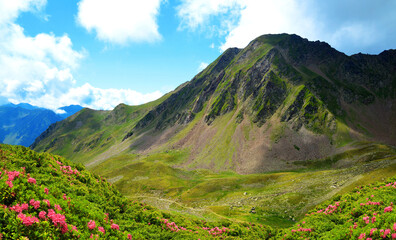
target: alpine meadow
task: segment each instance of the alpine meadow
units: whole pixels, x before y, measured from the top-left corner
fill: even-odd
[[[15,13],[0,19],[0,61],[5,67],[0,67],[0,86],[4,87],[0,100],[7,99],[7,104],[0,106],[0,239],[368,239],[396,239],[396,108],[396,49],[382,50],[377,54],[346,54],[332,46],[340,39],[346,42],[350,35],[336,35],[331,43],[298,34],[281,33],[257,35],[244,47],[231,47],[248,18],[255,3],[236,0],[207,3],[203,1],[182,1],[177,5],[172,1],[152,1],[151,12],[117,8],[117,14],[105,15],[113,10],[104,3],[80,0],[64,12],[75,10],[73,23],[79,27],[60,38],[57,31],[32,37],[23,34],[33,34],[36,29],[27,23],[25,30],[19,25],[40,18],[37,28],[58,21],[50,1],[15,1]],[[223,40],[221,53],[209,64],[202,63],[198,73],[190,80],[162,93],[91,86],[95,79],[107,79],[103,84],[120,84],[125,75],[130,79],[139,78],[139,62],[149,61],[148,68],[141,69],[144,74],[166,79],[179,75],[172,73],[179,51],[160,48],[171,38],[173,46],[180,49],[183,65],[201,53],[198,47],[216,36]],[[19,51],[12,52],[3,37],[12,32],[11,27],[19,28],[26,39],[23,58],[35,71],[17,64]],[[167,57],[142,57],[140,50],[128,51],[135,44],[147,50],[147,56],[158,52]],[[165,19],[170,24],[180,19],[174,35],[167,34],[172,25],[156,25]],[[269,17],[275,16],[277,5],[267,0]],[[16,91],[24,74],[28,72],[29,84]],[[90,83],[76,87],[77,78],[91,78]],[[0,13],[13,8],[0,0]],[[17,75],[7,64],[11,62],[20,67]],[[72,46],[70,38],[82,36],[76,46]],[[362,47],[376,37],[361,38]],[[181,64],[174,68],[182,74],[186,67]],[[305,22],[291,17],[294,26]],[[285,19],[273,24],[282,29]],[[204,27],[209,21],[218,21],[217,25]],[[141,58],[127,66],[128,58]],[[108,67],[115,75],[102,75]],[[42,83],[39,70],[46,68]],[[47,39],[44,45],[36,43],[40,38]],[[176,12],[174,19],[167,16],[168,12]],[[215,35],[221,26],[228,30]],[[89,16],[95,5],[98,12]],[[174,40],[186,34],[186,40]],[[154,84],[142,78],[142,84]],[[197,45],[197,49],[191,49],[190,42]],[[31,14],[18,17],[23,11]],[[35,45],[36,52],[28,48]],[[45,17],[45,11],[53,13]]]

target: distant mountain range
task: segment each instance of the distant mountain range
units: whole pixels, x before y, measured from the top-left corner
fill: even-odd
[[[39,135],[48,128],[51,124],[64,119],[74,114],[82,109],[82,107],[77,105],[73,105],[60,108],[65,113],[57,114],[52,111],[52,110],[41,108],[25,103],[21,103],[16,105],[12,103],[0,106],[0,142],[8,144],[17,145],[30,146]]]

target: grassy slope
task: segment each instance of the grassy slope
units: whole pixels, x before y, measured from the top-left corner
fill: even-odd
[[[356,239],[360,237],[391,239],[396,233],[396,213],[393,203],[396,198],[396,178],[386,179],[382,182],[360,186],[342,195],[338,195],[314,208],[299,221],[289,228],[275,229],[261,224],[224,220],[220,222],[207,222],[201,218],[190,215],[181,215],[174,212],[159,211],[150,206],[126,199],[104,179],[87,171],[80,165],[76,165],[61,157],[45,153],[37,153],[19,146],[0,145],[1,170],[0,179],[0,239],[88,239],[92,237],[96,239],[242,239],[302,239],[306,238],[335,239]],[[270,181],[283,178],[296,181],[304,182],[302,173],[274,173],[255,177],[271,185]],[[219,182],[231,180],[248,184],[243,178],[249,178],[252,185],[255,180],[252,176],[237,176],[225,173],[220,176],[206,173],[206,180]],[[285,182],[282,187],[290,202],[299,199],[297,192],[286,192],[289,184]],[[257,209],[257,213],[253,214],[257,219],[262,218],[262,209]],[[199,191],[192,191],[191,196],[201,198]],[[324,171],[309,174],[323,175]],[[223,209],[213,205],[211,209]],[[50,216],[51,208],[56,212]],[[96,223],[90,229],[91,221]],[[268,207],[276,206],[275,201]],[[248,196],[254,192],[249,190]],[[382,168],[381,173],[387,172]],[[212,189],[216,191],[213,184]]]
[[[91,235],[96,239],[128,239],[129,233],[131,239],[209,239],[215,236],[227,236],[231,238],[254,239],[266,237],[271,228],[263,226],[257,226],[247,230],[248,223],[239,224],[228,221],[216,222],[208,222],[192,216],[186,217],[179,214],[157,210],[150,206],[126,199],[106,180],[85,170],[82,165],[76,165],[61,157],[45,153],[36,153],[27,148],[18,146],[0,145],[1,170],[0,175],[0,239],[89,239]],[[95,225],[91,230],[89,227],[89,221],[94,221]],[[56,215],[49,216],[51,210],[55,210]],[[46,215],[40,218],[40,213]],[[99,227],[103,228],[104,234]],[[12,177],[16,172],[17,176]]]
[[[163,209],[170,209],[215,219],[231,219],[261,223],[281,227],[289,226],[302,217],[309,209],[333,196],[346,191],[360,184],[371,183],[396,174],[396,150],[385,145],[362,143],[354,149],[322,160],[294,162],[301,169],[290,172],[277,172],[261,174],[240,175],[232,172],[215,173],[208,170],[188,170],[173,168],[173,165],[183,161],[188,156],[188,152],[178,150],[166,151],[148,155],[125,155],[112,158],[92,168],[93,172],[102,174],[111,181],[125,195],[132,199],[138,199],[152,204]],[[248,214],[252,206],[256,208],[257,214]]]
[[[169,97],[171,94],[170,92],[161,98],[152,102],[136,106],[130,106],[121,104],[112,111],[97,111],[89,109],[84,109],[72,117],[60,122],[57,126],[59,130],[51,132],[51,134],[43,139],[34,149],[37,151],[46,151],[55,153],[74,160],[75,162],[86,163],[95,157],[105,152],[110,150],[112,146],[120,144],[123,138],[136,124],[146,113]]]

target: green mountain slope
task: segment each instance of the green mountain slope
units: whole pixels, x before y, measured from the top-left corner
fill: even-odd
[[[39,151],[50,151],[72,159],[79,159],[79,162],[84,163],[96,156],[107,151],[112,152],[108,155],[113,155],[123,151],[128,148],[128,144],[122,144],[128,129],[132,127],[150,110],[168,97],[170,93],[157,100],[140,106],[128,106],[124,104],[119,105],[111,111],[98,111],[86,108],[82,110],[75,115],[62,121],[52,125],[38,137],[31,147],[32,148]]]
[[[396,97],[396,51],[390,50],[377,55],[366,55],[360,54],[349,56],[339,52],[322,42],[312,42],[295,35],[280,34],[262,36],[254,40],[244,49],[229,49],[199,74],[172,93],[154,103],[137,107],[119,106],[111,112],[106,112],[87,110],[75,118],[51,127],[31,146],[38,151],[50,151],[87,164],[97,164],[111,157],[123,153],[144,154],[176,149],[187,151],[189,155],[177,165],[186,169],[204,168],[218,171],[232,170],[241,173],[257,173],[269,171],[290,169],[291,162],[324,158],[348,149],[348,144],[357,141],[374,141],[396,146],[396,127],[393,123],[396,119],[395,101]]]
[[[126,199],[105,179],[89,172],[81,165],[76,165],[61,157],[45,153],[37,153],[25,147],[0,144],[1,169],[0,174],[0,239],[162,239],[303,239],[307,238],[322,239],[356,239],[360,237],[376,239],[393,239],[396,234],[396,214],[393,204],[396,194],[396,177],[378,183],[360,186],[345,194],[336,197],[310,210],[306,216],[289,228],[275,229],[262,224],[230,221],[226,220],[209,222],[201,218],[164,211],[160,211],[148,205]],[[263,210],[257,209],[257,214]]]

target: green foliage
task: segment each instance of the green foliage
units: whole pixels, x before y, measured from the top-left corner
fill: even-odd
[[[219,237],[230,238],[256,239],[268,237],[272,230],[268,227],[234,223],[229,221],[215,222],[208,222],[192,217],[187,218],[177,214],[161,212],[150,206],[126,199],[110,184],[104,179],[87,171],[80,165],[76,165],[61,157],[45,153],[36,153],[27,148],[19,146],[0,145],[0,239],[87,239],[91,237],[101,239],[128,239],[128,234],[133,239],[206,239]]]
[[[276,237],[286,239],[300,239],[304,238],[315,239],[385,239],[394,239],[396,236],[396,210],[393,204],[396,198],[396,176],[383,182],[356,187],[354,191],[341,196],[337,196],[330,200],[325,202],[308,212],[304,218],[291,228],[279,232]]]

